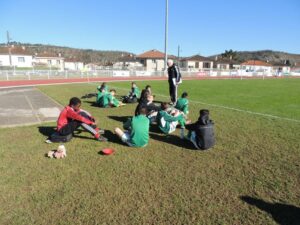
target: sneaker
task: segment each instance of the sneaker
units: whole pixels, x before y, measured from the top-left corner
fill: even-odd
[[[100,138],[97,138],[98,141],[103,142],[107,142],[108,140],[108,139],[102,136],[98,137]]]

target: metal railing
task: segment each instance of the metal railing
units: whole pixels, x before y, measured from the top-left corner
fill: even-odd
[[[8,80],[34,80],[57,79],[83,78],[90,78],[113,77],[159,77],[164,76],[164,71],[156,71],[134,70],[124,70],[106,69],[101,70],[83,71],[73,71],[65,70],[67,71],[51,70],[0,70],[0,81]],[[277,74],[272,72],[266,71],[253,72],[248,72],[244,70],[226,70],[210,69],[205,70],[197,71],[191,71],[181,70],[182,77],[227,77],[231,78],[242,77],[267,77],[272,76]],[[282,74],[282,76],[290,75],[292,74]]]

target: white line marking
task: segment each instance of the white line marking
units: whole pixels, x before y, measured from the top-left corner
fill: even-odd
[[[256,112],[251,111],[242,109],[236,108],[220,105],[208,103],[202,102],[201,101],[189,100],[189,101],[193,103],[206,105],[214,107],[226,109],[235,111],[242,112],[250,114],[257,115],[265,117],[269,117],[271,118],[284,120],[291,121],[295,122],[300,123],[300,120],[283,117],[278,116],[269,114],[267,114]],[[122,88],[115,86],[111,86],[111,87],[122,90],[130,90],[128,89]],[[155,95],[160,96],[164,98],[169,98],[169,96],[159,94],[155,94]]]
[[[33,115],[35,116],[39,123],[41,123],[42,122],[34,109],[32,104],[30,100],[27,95],[26,96],[24,92],[24,94],[25,98],[30,107],[31,107]]]

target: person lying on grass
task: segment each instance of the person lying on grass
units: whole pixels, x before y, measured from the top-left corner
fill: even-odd
[[[99,106],[105,108],[117,107],[125,105],[121,102],[119,102],[119,100],[115,98],[116,91],[115,89],[111,89],[109,93],[104,94],[99,100]]]
[[[180,136],[183,140],[184,136],[184,134],[185,124],[191,123],[189,122],[191,121],[186,121],[183,113],[177,110],[170,110],[169,107],[168,103],[164,102],[162,103],[161,104],[161,109],[158,113],[157,115],[157,119],[158,125],[161,131],[166,134],[169,134],[175,131],[178,124],[179,123],[181,128],[180,131]]]
[[[188,98],[188,94],[187,92],[183,92],[181,96],[182,97],[178,99],[176,103],[175,108],[182,112],[186,115],[189,113],[188,106],[189,103]]]
[[[201,109],[203,110],[200,110],[200,115],[198,119],[199,120],[192,124],[186,125],[186,129],[190,130],[189,131],[187,138],[189,140],[193,143],[197,150],[198,149],[205,150],[210,148],[214,146],[215,142],[214,129],[214,125],[213,121],[209,119],[209,110],[205,109]]]
[[[129,146],[134,147],[144,147],[148,144],[149,138],[149,128],[150,124],[149,120],[146,116],[147,112],[146,108],[140,108],[138,116],[135,116],[130,119],[124,124],[124,129],[127,130],[123,132],[120,128],[115,128],[115,132],[118,137],[125,143]]]
[[[128,94],[127,96],[124,96],[123,101],[125,103],[135,103],[137,102],[139,97],[140,97],[140,91],[135,82],[132,82],[131,86],[131,90]]]
[[[100,135],[104,133],[104,132],[98,128],[95,119],[88,112],[81,109],[80,110],[81,105],[81,101],[78,97],[74,97],[70,99],[69,103],[61,112],[58,118],[57,123],[57,131],[60,135],[64,136],[68,135],[72,133],[79,128],[79,126],[83,127],[83,128],[94,136],[94,138],[100,141],[106,141],[108,140]]]

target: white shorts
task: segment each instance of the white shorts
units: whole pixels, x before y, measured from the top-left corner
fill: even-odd
[[[178,121],[175,121],[170,123],[170,127],[169,134],[175,131],[178,124]]]

